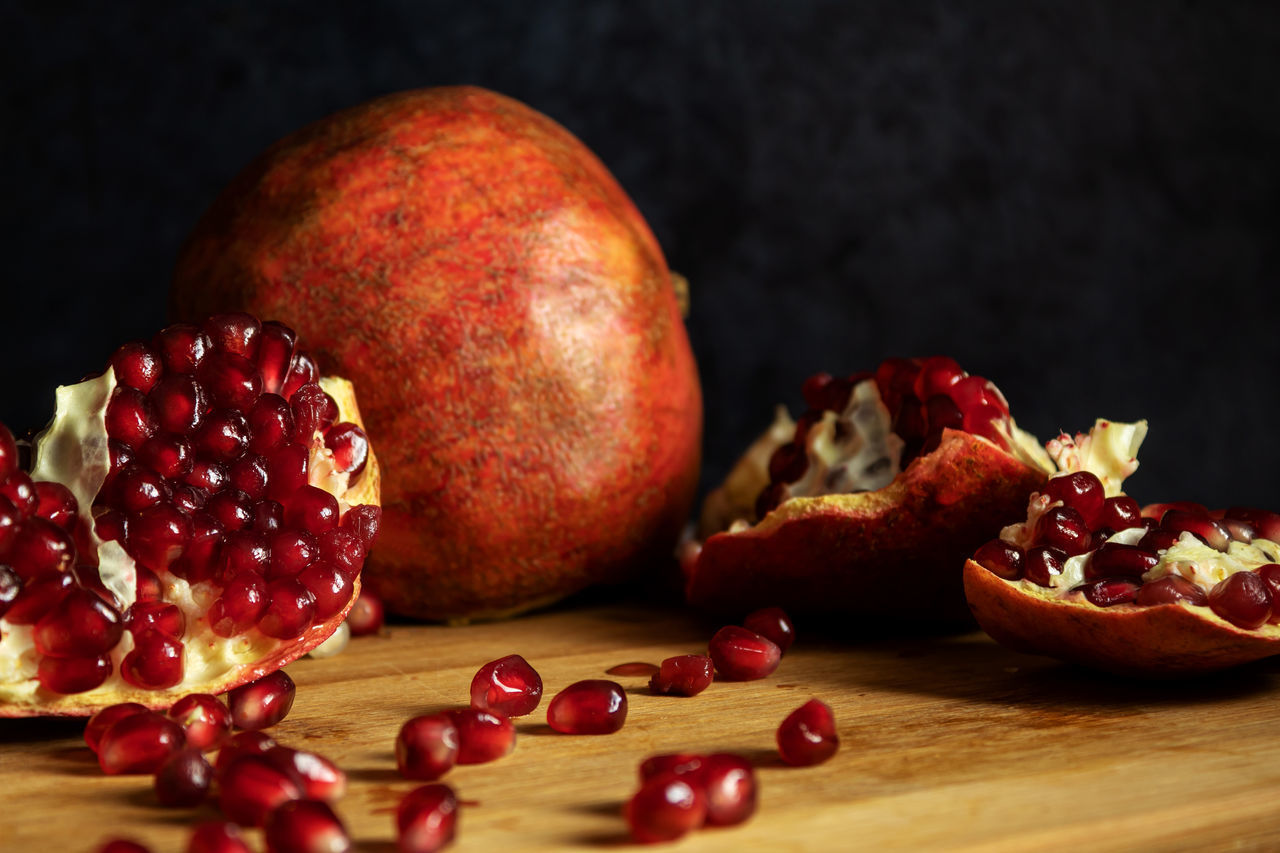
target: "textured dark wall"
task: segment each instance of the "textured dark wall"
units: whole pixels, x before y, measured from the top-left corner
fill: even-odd
[[[1279,505],[1280,445],[1276,440],[1280,262],[1280,3],[1186,2],[670,2],[541,0],[525,3],[337,2],[76,5],[11,1],[0,6],[5,330],[0,336],[0,420],[21,428],[48,417],[52,387],[98,367],[117,343],[162,326],[170,267],[182,238],[222,185],[259,150],[303,123],[387,91],[450,83],[480,83],[523,100],[567,125],[603,158],[647,215],[671,262],[693,282],[692,336],[708,398],[706,480],[718,479],[779,401],[798,407],[800,381],[815,370],[850,373],[889,355],[946,353],[1001,384],[1022,424],[1041,435],[1088,426],[1094,416],[1150,419],[1152,430],[1133,489],[1139,498]]]

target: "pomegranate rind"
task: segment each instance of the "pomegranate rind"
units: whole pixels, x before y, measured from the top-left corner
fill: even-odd
[[[1204,607],[1179,602],[1144,607],[1126,603],[1100,609],[1076,594],[1061,598],[1061,591],[1040,587],[1029,581],[1008,581],[998,577],[972,560],[967,560],[962,574],[965,594],[977,624],[994,640],[1016,651],[1047,656],[1117,674],[1150,678],[1171,678],[1214,672],[1280,654],[1280,625],[1268,624],[1254,630],[1241,629]]]
[[[772,605],[793,613],[858,615],[905,621],[945,624],[970,622],[958,569],[969,554],[998,532],[1003,520],[1024,513],[1029,494],[1044,486],[1046,472],[1021,461],[985,439],[960,431],[946,430],[937,449],[912,461],[889,485],[876,491],[789,499],[755,525],[742,530],[717,533],[705,541],[685,580],[688,603],[708,611],[741,612]]]

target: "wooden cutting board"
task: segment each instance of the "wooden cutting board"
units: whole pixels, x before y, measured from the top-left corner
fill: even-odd
[[[716,683],[696,698],[649,696],[645,677],[617,678],[629,691],[630,713],[623,731],[610,736],[564,736],[550,730],[543,715],[548,697],[575,680],[602,677],[613,665],[703,650],[713,627],[674,609],[598,601],[500,623],[460,627],[395,625],[386,636],[358,639],[337,658],[299,661],[288,668],[299,685],[294,711],[271,733],[284,743],[328,754],[349,772],[350,790],[338,808],[359,850],[393,852],[393,812],[397,799],[416,785],[396,775],[392,742],[403,720],[466,703],[471,676],[483,662],[517,651],[541,671],[547,693],[540,711],[518,723],[519,740],[512,755],[490,764],[454,768],[445,778],[465,801],[456,851],[599,850],[628,844],[620,808],[636,787],[636,766],[647,755],[676,750],[741,752],[756,763],[761,790],[758,814],[744,826],[698,832],[671,846],[672,850],[1087,850],[1280,849],[1280,737],[1276,736],[1280,664],[1265,663],[1214,678],[1175,684],[1147,684],[1106,677],[1006,651],[979,634],[853,642],[820,641],[803,633],[774,676],[752,683]],[[110,836],[132,836],[158,853],[183,851],[189,823],[215,816],[215,809],[167,810],[155,805],[148,777],[103,777],[81,739],[82,723],[63,720],[0,720],[0,849],[7,851],[89,851]],[[790,769],[776,758],[773,733],[785,714],[815,695],[834,707],[843,743],[838,755],[822,766]]]

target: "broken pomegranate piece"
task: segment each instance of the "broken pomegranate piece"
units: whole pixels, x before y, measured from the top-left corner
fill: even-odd
[[[1098,421],[1088,435],[1060,436],[1046,445],[1060,470],[1028,502],[1025,520],[1005,527],[998,538],[978,547],[963,569],[966,596],[981,627],[996,640],[1017,649],[1124,674],[1167,677],[1218,670],[1280,653],[1280,634],[1271,579],[1280,569],[1280,513],[1237,507],[1215,512],[1191,503],[1155,504],[1143,508],[1121,490],[1123,482],[1137,467],[1136,453],[1146,433],[1146,425]]]
[[[320,376],[289,328],[242,314],[212,316],[201,325],[171,325],[147,342],[126,343],[113,355],[105,373],[57,390],[57,410],[48,427],[33,440],[31,471],[20,470],[13,434],[0,425],[0,584],[0,717],[54,714],[83,715],[126,700],[161,709],[189,693],[216,694],[279,669],[333,635],[359,589],[359,574],[377,526],[380,474],[363,430],[350,383]]]
[[[790,613],[889,615],[918,622],[968,621],[956,565],[1023,508],[1029,494],[1041,487],[1054,466],[1034,438],[1017,427],[1004,397],[990,380],[968,374],[951,358],[888,359],[873,372],[838,378],[818,373],[803,385],[807,411],[794,422],[781,410],[774,425],[754,444],[704,504],[696,541],[683,544],[680,553],[688,600],[696,606],[728,613],[777,606]],[[901,607],[903,578],[912,578],[912,607]]]

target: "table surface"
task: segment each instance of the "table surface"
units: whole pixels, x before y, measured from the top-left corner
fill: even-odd
[[[760,787],[759,812],[743,826],[699,831],[668,847],[674,850],[824,850],[833,849],[1086,850],[1280,849],[1280,749],[1275,710],[1280,664],[1265,662],[1215,677],[1175,683],[1146,683],[1100,675],[1005,650],[978,633],[930,637],[820,639],[798,626],[799,639],[772,677],[748,683],[717,682],[695,698],[650,696],[646,678],[613,676],[628,690],[630,709],[625,728],[611,736],[566,736],[545,725],[545,705],[557,690],[582,678],[604,678],[613,665],[703,650],[716,625],[674,608],[599,599],[507,621],[467,626],[392,625],[384,636],[357,639],[337,658],[298,661],[287,669],[299,685],[294,710],[271,734],[285,744],[321,751],[349,773],[350,788],[338,808],[359,850],[394,851],[393,811],[398,798],[417,785],[396,775],[392,743],[401,723],[412,716],[466,704],[470,680],[481,663],[519,652],[540,671],[546,688],[542,707],[519,722],[515,752],[491,764],[456,767],[445,777],[463,800],[456,851],[591,850],[628,845],[620,808],[636,787],[636,767],[645,756],[666,751],[736,751],[755,761]],[[212,805],[171,811],[155,804],[149,777],[104,777],[81,739],[82,722],[47,720],[0,720],[0,788],[6,796],[0,851],[90,850],[111,835],[136,838],[157,853],[184,850],[189,823],[217,815]],[[817,768],[788,768],[777,758],[773,734],[782,718],[813,696],[833,707],[843,745],[835,757]]]

